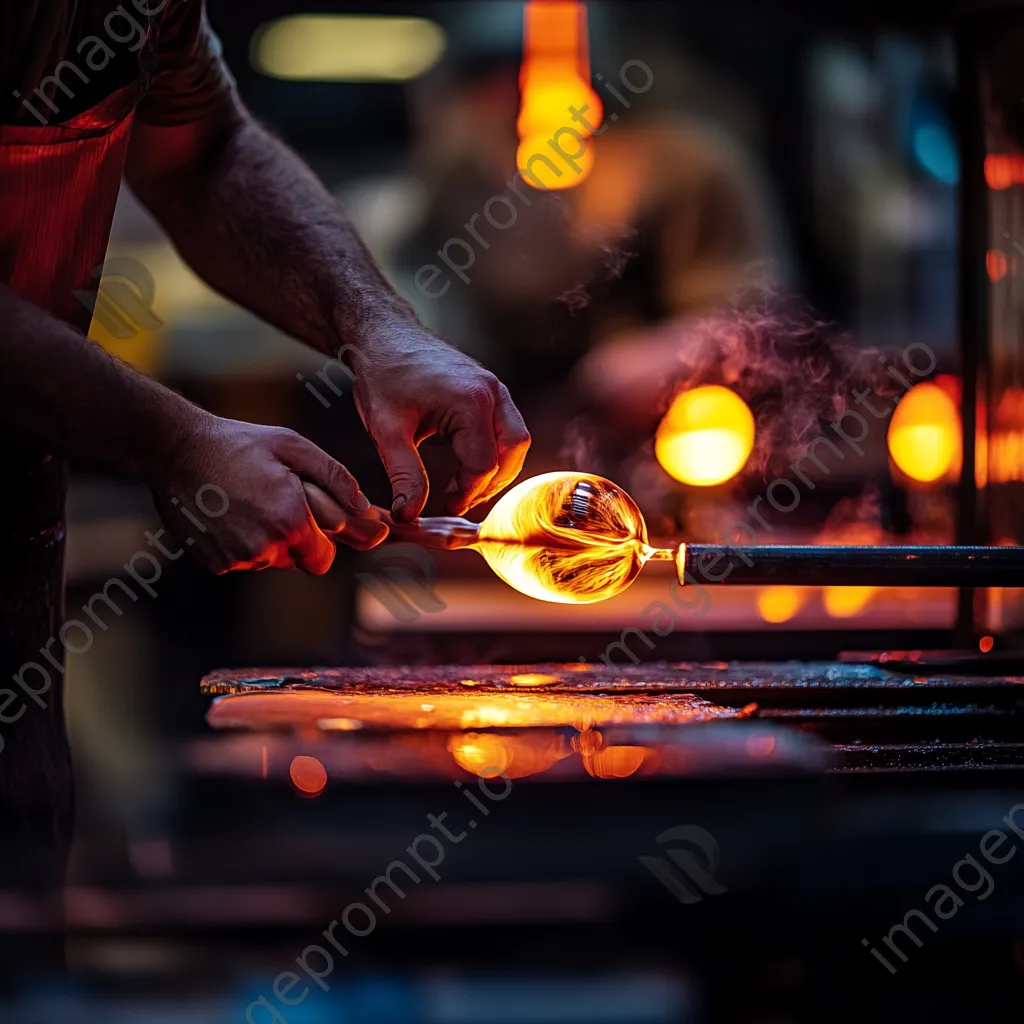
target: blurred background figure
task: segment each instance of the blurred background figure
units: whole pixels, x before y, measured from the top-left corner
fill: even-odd
[[[516,153],[522,50],[512,28],[483,56],[469,33],[411,95],[415,130],[413,163],[425,190],[421,218],[399,250],[396,270],[408,293],[415,295],[415,274],[422,266],[439,263],[437,249],[450,239],[449,256],[460,263],[472,260],[463,280],[451,272],[432,289],[445,295],[418,301],[439,328],[498,367],[528,411],[536,438],[535,466],[555,465],[573,407],[615,391],[622,372],[594,357],[607,344],[628,335],[628,360],[643,357],[645,330],[675,317],[697,314],[727,305],[752,280],[781,285],[788,279],[788,256],[774,203],[742,136],[755,117],[743,101],[677,54],[645,48],[646,61],[631,61],[623,49],[608,63],[608,89],[597,85],[598,101],[604,105],[604,127],[590,139],[584,174],[567,167],[557,192],[537,191],[525,176],[518,189],[508,187]],[[606,31],[621,12],[599,8],[592,21],[605,49],[611,49]],[[495,196],[510,200],[494,220],[513,223],[499,230],[480,216]],[[577,382],[573,375],[589,356],[604,387],[596,393],[589,378]],[[581,127],[569,109],[562,109],[558,127]],[[498,22],[512,14],[511,4],[489,17]],[[653,381],[647,398],[662,399]],[[623,75],[639,88],[634,92],[619,79]]]

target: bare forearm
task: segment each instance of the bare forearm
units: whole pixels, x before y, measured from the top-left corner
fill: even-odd
[[[102,468],[151,481],[162,463],[181,452],[195,424],[209,415],[166,388],[113,357],[72,328],[0,284],[0,364],[0,422],[70,458],[91,462]]]
[[[416,323],[412,309],[395,295],[336,202],[306,165],[280,141],[273,138],[242,111],[237,111],[228,129],[219,131],[200,157],[180,166],[161,166],[142,155],[129,179],[138,194],[166,228],[182,256],[213,288],[295,337],[332,355],[344,344],[358,348],[393,325]],[[174,149],[167,144],[151,147],[159,153]]]

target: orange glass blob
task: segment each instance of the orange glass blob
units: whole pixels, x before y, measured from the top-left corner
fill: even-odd
[[[582,604],[600,602],[626,589],[651,557],[672,558],[672,552],[650,547],[642,514],[630,495],[609,480],[589,474],[555,472],[534,477],[518,484],[501,498],[486,517],[472,546],[481,553],[495,573],[511,586],[530,597],[555,603]]]

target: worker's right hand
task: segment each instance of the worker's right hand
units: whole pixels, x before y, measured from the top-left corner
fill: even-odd
[[[290,430],[251,424],[202,414],[170,456],[165,470],[158,470],[153,489],[157,508],[168,530],[207,568],[218,574],[234,570],[297,567],[317,576],[328,571],[336,548],[319,527],[307,503],[303,482],[310,481],[322,489],[353,519],[368,521],[358,533],[361,547],[371,547],[383,540],[388,531],[347,469],[301,435]]]

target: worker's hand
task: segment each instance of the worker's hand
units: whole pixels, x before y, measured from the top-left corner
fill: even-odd
[[[448,511],[460,516],[474,506],[493,497],[513,481],[521,469],[530,444],[529,433],[505,386],[492,374],[417,323],[385,329],[351,355],[356,405],[390,476],[393,492],[392,512],[396,520],[409,521],[421,514],[428,494],[428,479],[416,446],[426,438],[436,434],[449,438],[458,466],[445,491]]]
[[[313,481],[354,520],[371,519],[359,534],[361,547],[372,547],[388,533],[349,472],[314,444],[292,431],[203,415],[189,431],[186,439],[169,457],[166,471],[159,471],[154,483],[154,495],[159,513],[169,531],[206,567],[216,573],[245,569],[288,568],[296,566],[312,574],[325,574],[334,559],[335,547],[318,526],[306,500],[303,481]]]

